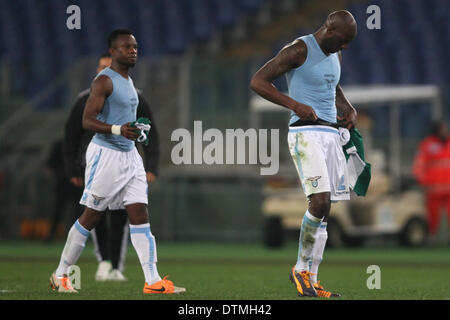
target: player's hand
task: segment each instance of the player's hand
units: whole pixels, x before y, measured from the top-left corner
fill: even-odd
[[[76,187],[83,187],[83,181],[82,177],[71,177],[70,179],[70,183]]]
[[[298,104],[292,109],[296,114],[296,115],[300,117],[301,120],[316,121],[318,118],[313,108],[310,106],[303,104]]]
[[[140,131],[139,129],[135,127],[130,127],[130,122],[121,126],[121,135],[130,140],[136,140],[140,135]]]
[[[156,175],[151,172],[146,172],[146,178],[148,183],[150,183],[154,181],[155,181],[156,177]]]
[[[357,113],[355,109],[352,109],[346,116],[340,117],[338,115],[337,119],[342,123],[340,123],[341,127],[344,127],[350,130],[356,127],[357,119]]]

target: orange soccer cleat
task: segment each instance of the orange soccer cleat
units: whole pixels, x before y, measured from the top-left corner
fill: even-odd
[[[319,281],[313,285],[316,290],[318,297],[330,298],[333,297],[340,297],[342,296],[338,293],[333,293],[324,289],[324,288],[321,284],[320,286],[320,281]]]
[[[144,293],[149,294],[153,293],[158,294],[168,294],[181,293],[186,291],[186,289],[184,288],[174,286],[173,282],[169,280],[167,280],[168,276],[166,276],[161,280],[151,285],[145,284],[143,291]]]
[[[317,293],[315,289],[310,280],[310,275],[312,274],[308,271],[297,272],[295,271],[295,267],[293,267],[290,272],[289,277],[290,281],[293,282],[296,287],[299,296],[316,297],[317,297]]]
[[[60,277],[62,278],[57,277],[55,273],[52,273],[51,277],[50,278],[50,285],[53,291],[56,291],[66,293],[78,293],[78,291],[74,289],[71,282],[69,277]]]

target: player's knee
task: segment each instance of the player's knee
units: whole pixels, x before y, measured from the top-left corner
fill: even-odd
[[[318,218],[328,217],[330,211],[331,205],[329,198],[322,196],[318,196],[310,199],[309,210],[311,214]]]
[[[81,225],[86,229],[90,231],[91,230],[95,228],[99,222],[102,216],[102,212],[94,210],[90,208],[86,208],[82,215],[80,216],[78,220]]]
[[[128,217],[129,215],[130,224],[136,225],[140,224],[144,224],[149,222],[147,208],[145,205],[141,204],[134,204],[136,205],[131,205],[127,207]]]

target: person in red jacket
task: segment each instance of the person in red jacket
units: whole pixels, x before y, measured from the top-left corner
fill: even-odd
[[[413,174],[419,183],[425,188],[428,219],[429,231],[431,235],[435,234],[438,228],[441,209],[444,205],[447,212],[449,225],[450,227],[450,138],[448,126],[445,122],[440,121],[433,125],[431,135],[424,139],[420,145],[414,161],[413,170]]]

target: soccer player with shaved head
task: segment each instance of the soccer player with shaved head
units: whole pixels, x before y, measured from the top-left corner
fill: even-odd
[[[351,199],[346,174],[346,161],[341,144],[339,127],[352,128],[356,125],[357,112],[345,96],[339,84],[341,68],[341,51],[346,49],[357,33],[357,23],[350,12],[342,10],[330,13],[322,26],[314,33],[300,37],[285,46],[282,50],[255,73],[250,84],[254,91],[267,100],[291,110],[288,138],[289,149],[301,181],[304,192],[308,199],[308,207],[301,224],[297,262],[290,272],[290,279],[294,284],[300,296],[337,297],[341,295],[325,290],[317,279],[318,267],[321,261],[327,238],[327,222],[332,202]],[[282,93],[271,83],[277,78],[286,75],[288,86],[288,96]]]

